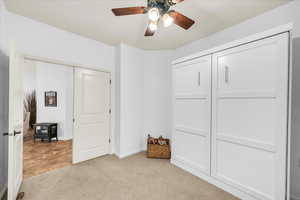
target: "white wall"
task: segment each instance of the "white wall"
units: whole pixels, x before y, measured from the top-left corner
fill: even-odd
[[[149,133],[154,136],[162,135],[166,136],[170,136],[171,126],[170,114],[171,108],[171,93],[170,89],[171,85],[171,51],[146,51],[122,44],[116,49],[117,57],[117,61],[116,76],[119,77],[116,89],[118,98],[117,107],[117,113],[120,113],[120,118],[117,122],[116,129],[116,141],[121,144],[119,151],[116,151],[119,156],[123,157],[146,149],[146,138]]]
[[[115,139],[113,140],[115,148],[115,154],[119,156],[121,155],[121,147],[120,149],[121,139],[121,117],[120,119],[121,111],[121,78],[120,80],[121,74],[121,46],[123,45],[120,45],[116,47],[115,54],[116,63],[115,72],[115,81],[114,81],[111,83],[115,85],[114,97],[115,95],[115,109],[113,113],[115,114],[115,136],[114,134]]]
[[[24,64],[23,81],[24,95],[30,94],[31,93],[36,90],[36,62],[31,60],[26,60],[25,59]]]
[[[8,103],[8,59],[5,47],[5,31],[4,18],[6,10],[6,9],[2,1],[0,1],[0,199],[3,194],[4,190],[6,189],[7,183],[7,166],[8,162],[7,158],[8,152],[8,137],[3,136],[2,133],[7,132],[8,130],[8,109],[7,111]]]
[[[293,39],[293,45],[292,49],[293,53],[293,86],[292,91],[293,95],[292,100],[292,128],[291,151],[291,195],[293,198],[293,200],[300,200],[300,88],[299,90],[300,82],[300,56],[299,58],[300,52],[300,37]]]
[[[300,122],[299,124],[300,116],[300,91],[299,87],[300,83],[300,70],[299,72],[300,64],[299,58],[300,44],[300,0],[296,0],[258,16],[226,29],[220,32],[211,35],[207,37],[191,43],[175,50],[174,59],[186,56],[200,51],[209,49],[231,41],[235,40],[260,32],[264,31],[277,26],[293,22],[294,26],[292,33],[294,50],[293,53],[294,60],[293,65],[294,70],[293,81],[293,100],[292,105],[293,109],[292,116],[293,114],[292,125],[292,141],[291,154],[292,158],[291,167],[291,195],[294,200],[300,199],[300,139],[299,135],[300,129]]]
[[[73,138],[73,121],[72,123],[73,115],[73,68],[65,66],[33,61],[31,60],[25,60],[23,81],[24,91],[25,95],[30,93],[36,90],[37,106],[37,122],[58,122],[58,135],[60,140],[67,140]],[[58,107],[45,107],[45,101],[44,92],[46,91],[57,91],[58,99]]]
[[[70,63],[82,64],[82,65],[99,68],[103,68],[111,70],[114,68],[114,47],[86,38],[56,28],[12,13],[8,12],[6,17],[7,23],[8,40],[13,39],[16,44],[16,49],[20,52],[36,56],[45,57],[51,59],[61,60]]]
[[[115,92],[115,79],[114,75],[115,65],[115,47],[68,32],[33,20],[10,12],[5,12],[4,17],[4,29],[6,30],[3,39],[4,48],[8,49],[8,40],[14,40],[16,44],[16,50],[22,53],[34,56],[57,60],[76,65],[80,65],[92,68],[110,70],[112,73],[112,94],[111,98],[112,104],[112,134],[114,137],[115,108],[114,110],[115,100],[114,96]],[[111,152],[115,152],[113,148]]]
[[[220,32],[218,32],[207,37],[191,43],[177,49],[174,54],[174,58],[179,58],[185,56],[223,44],[238,39],[257,33],[270,29],[274,27],[292,22],[294,23],[294,28],[293,33],[295,38],[300,36],[300,0],[295,0],[290,3],[274,9],[270,11],[258,16],[245,21],[239,24],[226,29]]]
[[[141,136],[143,132],[143,72],[144,54],[143,50],[135,48],[122,44],[121,43],[120,47],[120,64],[118,69],[120,77],[120,83],[118,91],[120,92],[120,97],[119,101],[120,105],[120,131],[119,135],[120,145],[120,149],[119,156],[122,157],[141,151]]]
[[[142,149],[146,150],[146,143],[147,135],[150,134],[156,137],[162,136],[170,138],[171,134],[171,104],[172,100],[171,95],[172,95],[171,86],[171,69],[172,51],[146,51],[145,59],[143,69],[143,97],[144,101],[143,120],[143,128],[142,145]]]
[[[8,132],[8,86],[9,82],[8,75],[9,77],[8,64],[8,58],[1,50],[0,53],[0,198],[7,185],[7,173],[8,173],[7,169],[8,159],[7,161],[8,149],[8,137],[3,136],[2,133],[7,132]]]
[[[7,54],[7,49],[6,46],[7,48],[6,40],[7,42],[6,37],[6,23],[5,25],[6,21],[5,18],[7,11],[5,6],[3,0],[0,0],[0,49],[6,56]]]
[[[58,122],[58,135],[59,139],[63,140],[72,139],[73,135],[73,121],[72,123],[73,115],[73,68],[61,65],[52,64],[40,62],[36,62],[36,85],[37,107],[37,122]],[[45,107],[45,95],[44,97],[46,91],[57,91],[57,107]]]

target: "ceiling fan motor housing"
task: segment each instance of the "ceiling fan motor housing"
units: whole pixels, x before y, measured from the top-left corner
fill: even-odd
[[[154,8],[158,8],[160,12],[161,15],[165,14],[166,13],[167,13],[171,6],[175,5],[172,0],[148,0],[148,9]]]

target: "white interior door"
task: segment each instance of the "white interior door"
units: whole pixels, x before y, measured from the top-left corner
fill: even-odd
[[[110,127],[110,73],[77,68],[75,69],[74,90],[74,116],[75,120],[74,125],[73,154],[73,163],[76,163],[101,156],[109,153]]]
[[[211,98],[211,56],[206,56],[201,58],[175,65],[173,69],[174,95],[174,123],[175,129],[173,135],[173,149],[172,158],[180,162],[184,162],[208,175],[210,174],[210,140]]]
[[[23,177],[23,84],[23,77],[22,72],[23,68],[22,66],[23,60],[21,56],[17,54],[14,50],[14,46],[12,44],[10,47],[9,80],[9,134],[8,132],[9,140],[9,144],[8,167],[8,200],[15,200],[21,185]]]
[[[287,133],[288,121],[287,123],[288,110],[288,33],[283,34],[230,49],[213,55],[213,93],[212,98],[213,102],[212,106],[213,110],[212,133],[212,176],[231,185],[244,191],[257,199],[272,200],[285,200],[286,172]]]

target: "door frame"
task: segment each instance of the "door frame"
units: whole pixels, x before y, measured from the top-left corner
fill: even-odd
[[[19,191],[14,190],[16,189],[20,190],[23,179],[23,124],[23,109],[21,108],[23,103],[22,102],[20,106],[21,112],[19,128],[20,128],[18,137],[20,137],[21,143],[20,151],[21,157],[20,164],[20,168],[16,169],[15,166],[16,157],[15,150],[16,149],[15,144],[16,131],[14,126],[15,114],[16,114],[15,109],[15,102],[13,97],[15,90],[14,81],[10,78],[16,78],[11,75],[15,67],[11,68],[11,66],[15,65],[15,61],[19,66],[19,62],[24,59],[22,55],[15,50],[15,41],[10,39],[9,44],[10,49],[9,54],[9,85],[8,92],[9,90],[8,115],[9,115],[8,120],[8,134],[7,132],[8,140],[8,165],[7,174],[8,172],[7,181],[7,196],[8,200],[13,199],[17,197]],[[21,173],[17,183],[16,185],[16,179],[15,175],[18,173],[17,169],[21,169]],[[21,69],[19,78],[23,78],[23,73]],[[13,118],[10,116],[12,114]],[[23,82],[20,84],[23,85]],[[23,102],[23,98],[22,101]]]
[[[62,65],[64,66],[71,67],[73,70],[73,79],[75,75],[75,68],[78,68],[91,70],[101,72],[109,73],[111,82],[110,87],[110,110],[111,108],[110,120],[109,124],[110,128],[109,134],[110,138],[109,149],[109,154],[113,154],[115,153],[114,148],[115,141],[114,140],[114,126],[115,122],[114,107],[114,102],[115,98],[114,94],[115,88],[113,79],[114,77],[112,71],[101,67],[93,66],[88,66],[80,64],[68,62],[62,60],[58,60],[44,57],[36,56],[24,53],[20,53],[21,57],[22,56],[23,60],[28,60],[42,62],[52,64]],[[72,147],[72,164],[74,164],[73,161],[73,144]],[[73,110],[73,120],[74,118],[74,108]],[[73,94],[73,103],[74,101],[74,92]],[[73,90],[75,89],[73,86]],[[73,85],[74,87],[74,82]]]

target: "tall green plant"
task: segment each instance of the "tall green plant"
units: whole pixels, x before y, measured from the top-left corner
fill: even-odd
[[[33,128],[33,124],[37,123],[36,122],[36,109],[37,105],[36,100],[36,94],[35,89],[34,91],[30,93],[25,95],[24,104],[24,112],[30,112],[29,126],[32,128]]]

